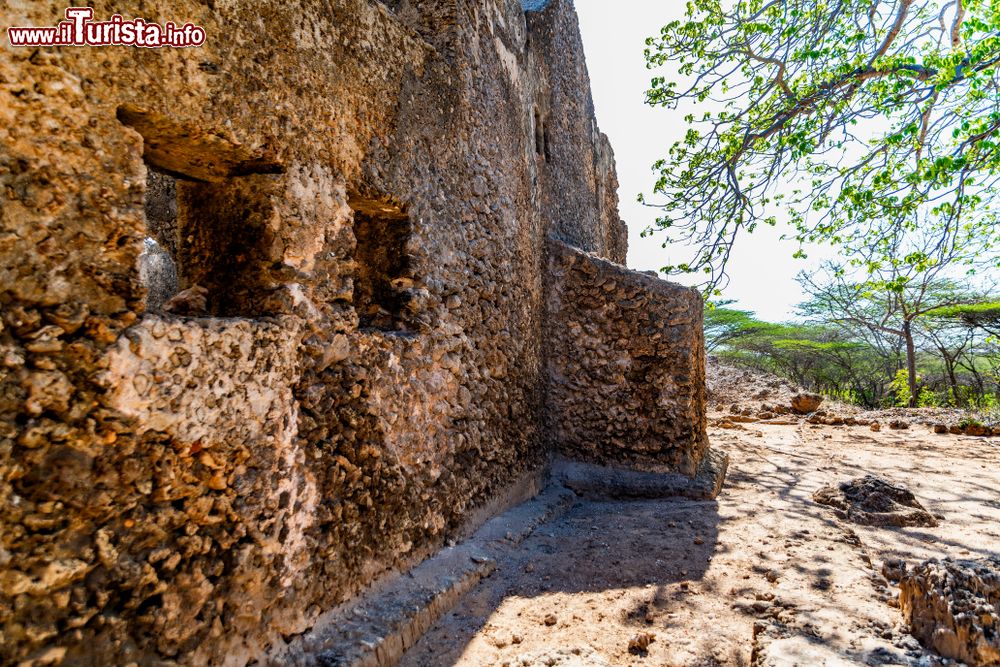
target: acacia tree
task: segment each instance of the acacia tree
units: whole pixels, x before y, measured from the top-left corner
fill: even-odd
[[[847,258],[865,254],[865,261],[878,265],[887,260],[895,233],[914,230],[917,221],[943,238],[964,229],[963,239],[976,242],[969,254],[999,262],[995,248],[1000,236],[996,199],[1000,175],[1000,3],[987,0],[689,0],[685,20],[670,23],[646,43],[649,68],[676,67],[678,82],[657,75],[647,95],[648,103],[671,108],[694,103],[699,111],[687,116],[688,132],[654,168],[660,173],[649,204],[661,207],[661,215],[647,233],[668,229],[666,242],[684,242],[695,249],[689,262],[663,268],[668,273],[705,272],[708,291],[718,294],[734,239],[745,230],[786,217],[798,242],[829,242],[839,245]]]
[[[922,252],[912,252],[901,258],[898,248],[888,250],[889,259],[882,263],[868,262],[868,272],[859,280],[840,265],[828,262],[825,272],[819,276],[801,273],[798,280],[812,299],[801,307],[805,315],[822,321],[839,323],[850,328],[866,330],[878,338],[895,338],[903,343],[911,407],[916,407],[918,396],[917,363],[917,323],[938,310],[982,302],[986,298],[984,293],[961,287],[954,281],[943,277],[950,262],[937,260]],[[919,261],[913,258],[919,254]]]
[[[936,316],[942,319],[953,319],[970,331],[980,330],[992,337],[1000,338],[1000,301],[993,299],[978,303],[970,304],[965,304],[939,310],[935,312]]]
[[[934,351],[941,360],[945,376],[952,400],[957,407],[965,407],[966,400],[959,385],[958,372],[961,362],[975,342],[975,332],[958,321],[948,318],[938,318],[933,310],[928,317],[933,320],[930,326],[923,327],[920,333],[925,340],[927,345]]]
[[[884,356],[863,341],[833,326],[789,323],[777,324],[754,320],[743,335],[731,338],[715,352],[723,359],[738,365],[778,374],[812,390],[830,393],[853,400],[870,407],[879,405],[884,396],[886,386],[896,367],[886,371]]]
[[[977,303],[961,305],[938,309],[929,315],[942,325],[931,329],[928,336],[937,343],[938,338],[952,341],[952,347],[949,352],[954,361],[954,365],[948,369],[951,373],[952,368],[962,368],[970,374],[976,386],[978,399],[982,400],[987,393],[986,382],[981,366],[985,363],[994,384],[1000,379],[998,368],[1000,361],[1000,351],[997,346],[1000,341],[1000,303],[995,296]],[[958,345],[955,341],[961,341],[965,345]]]
[[[728,300],[707,304],[704,314],[704,332],[706,352],[711,354],[720,348],[729,345],[738,339],[750,336],[769,325],[757,319],[753,313],[749,311],[731,308],[733,301]]]

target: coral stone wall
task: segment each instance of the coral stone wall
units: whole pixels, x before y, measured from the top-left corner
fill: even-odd
[[[529,32],[529,53],[538,63],[540,91],[534,106],[536,142],[536,152],[540,155],[538,179],[538,207],[550,235],[578,248],[598,254],[620,264],[625,264],[627,245],[627,229],[618,212],[618,184],[612,149],[606,136],[600,131],[594,118],[594,107],[589,86],[580,86],[579,81],[588,77],[576,14],[566,2],[549,3],[547,10],[527,13]]]
[[[204,2],[197,0],[96,0],[93,15],[197,23],[207,31],[205,46],[187,49],[3,47],[0,55],[0,663],[241,665],[258,659],[382,576],[411,566],[460,533],[520,479],[544,467],[552,447],[544,434],[545,237],[551,233],[618,261],[624,259],[625,229],[617,215],[613,158],[596,127],[572,4],[558,0],[527,16],[517,0],[295,0],[274,3]],[[0,10],[2,25],[54,26],[65,8],[57,3],[10,0]],[[159,270],[151,271],[148,248],[154,239]],[[168,273],[176,285],[147,282]]]
[[[705,370],[701,296],[695,291],[623,267],[556,241],[549,241],[549,301],[550,325],[547,347],[548,388],[546,404],[546,433],[556,449],[574,458],[600,463],[626,463],[645,470],[675,470],[694,475],[709,446],[705,432]]]
[[[976,667],[990,667],[1000,664],[1000,636],[997,631],[1000,619],[1000,558],[994,556],[976,560],[969,559],[957,560],[948,559],[926,561],[904,571],[899,584],[900,588],[899,601],[902,614],[912,633],[927,648],[947,658]]]

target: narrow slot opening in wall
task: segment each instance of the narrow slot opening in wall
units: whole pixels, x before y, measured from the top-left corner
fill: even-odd
[[[408,332],[414,309],[413,295],[414,279],[411,261],[406,248],[412,235],[412,225],[409,217],[401,206],[374,198],[353,195],[348,199],[354,213],[353,231],[356,239],[354,289],[354,303],[361,329]]]
[[[536,154],[540,157],[546,158],[546,143],[547,143],[545,131],[542,118],[540,113],[536,108],[534,114],[534,137]]]

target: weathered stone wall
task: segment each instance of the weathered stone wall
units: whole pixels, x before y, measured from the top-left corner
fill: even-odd
[[[349,0],[258,3],[99,0],[92,4],[98,20],[114,14],[204,25],[209,41],[196,49],[64,48],[0,50],[0,664],[38,658],[66,664],[246,664],[386,573],[410,566],[438,548],[521,476],[543,466],[550,450],[544,424],[545,237],[549,233],[620,261],[626,238],[616,208],[613,158],[596,128],[572,5],[559,0],[527,18],[516,0]],[[141,257],[150,236],[175,261],[179,295],[149,304]],[[2,25],[55,25],[63,5],[13,0],[0,9]],[[550,128],[549,158],[538,148],[535,109],[543,109]]]
[[[899,606],[912,634],[927,648],[946,658],[975,667],[994,667],[1000,664],[1000,571],[1000,558],[994,556],[976,560],[933,560],[920,563],[908,571],[904,563],[899,584]]]
[[[548,386],[546,401],[546,435],[556,449],[574,458],[599,463],[627,463],[644,470],[674,470],[694,475],[707,450],[702,299],[695,290],[678,286],[582,252],[557,241],[549,241],[548,332],[546,339]]]
[[[539,89],[535,97],[534,116],[536,151],[540,155],[538,178],[538,206],[550,235],[571,245],[621,264],[625,263],[627,247],[627,229],[618,212],[618,185],[613,153],[609,141],[597,126],[590,87],[578,85],[581,79],[588,80],[583,48],[575,11],[564,2],[549,4],[545,10],[528,14],[529,55],[537,64]]]

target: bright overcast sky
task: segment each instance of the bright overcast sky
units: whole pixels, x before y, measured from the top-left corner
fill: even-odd
[[[619,193],[621,214],[630,231],[628,265],[639,270],[652,270],[687,259],[681,252],[661,248],[662,238],[640,238],[640,232],[656,218],[656,210],[638,204],[635,197],[641,192],[649,194],[655,181],[651,166],[656,160],[667,155],[670,144],[684,133],[683,113],[644,105],[644,93],[653,74],[646,69],[643,54],[645,38],[657,33],[664,24],[683,15],[684,2],[680,0],[627,0],[620,2],[601,0],[576,0],[599,125],[609,137],[615,152],[620,183]],[[794,279],[798,271],[815,269],[819,261],[793,259],[794,244],[780,241],[781,229],[760,229],[739,239],[730,263],[731,283],[722,296],[738,301],[739,307],[755,311],[763,319],[778,321],[791,317],[794,307],[805,298]]]

